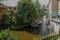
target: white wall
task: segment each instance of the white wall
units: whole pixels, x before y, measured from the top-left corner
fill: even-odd
[[[41,5],[45,4],[45,7],[49,2],[49,0],[39,0]]]
[[[16,5],[19,0],[3,0],[3,2],[5,5],[12,6],[16,6]],[[39,0],[41,5],[45,4],[46,6],[48,4],[49,0]],[[36,0],[34,0],[34,1],[35,1]]]
[[[49,5],[49,15],[51,20],[51,18],[52,14],[51,16],[52,12],[52,0],[50,0]]]
[[[2,4],[5,4],[7,6],[16,6],[18,1],[20,0],[6,0],[2,2],[4,3]]]
[[[58,15],[60,15],[60,1],[58,1]]]

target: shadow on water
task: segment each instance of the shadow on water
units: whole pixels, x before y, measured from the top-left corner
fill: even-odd
[[[31,26],[22,28],[12,29],[15,31],[24,31],[34,34],[39,35],[40,34],[39,31],[41,31],[37,29],[39,28],[32,27]]]

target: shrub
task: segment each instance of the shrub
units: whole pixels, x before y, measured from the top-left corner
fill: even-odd
[[[1,24],[0,29],[4,29],[8,27],[10,25],[9,20],[10,22],[9,13],[7,10],[4,10],[2,13],[1,19],[0,22],[0,26]]]
[[[6,29],[6,30],[0,32],[0,40],[16,40],[14,36],[12,35],[11,31]]]

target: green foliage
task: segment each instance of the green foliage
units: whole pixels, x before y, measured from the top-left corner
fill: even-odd
[[[3,13],[2,20],[4,23],[5,24],[9,23],[9,15],[8,11],[4,11]]]
[[[15,17],[11,18],[10,13],[7,9],[6,6],[0,3],[1,7],[2,5],[3,10],[0,14],[1,14],[0,18],[1,17],[0,25],[0,29],[6,29],[7,28],[15,25],[15,18],[13,18]]]
[[[8,27],[10,25],[9,20],[10,22],[9,13],[7,10],[4,10],[2,13],[1,25],[1,27]]]
[[[42,40],[41,37],[33,37],[33,40]]]
[[[0,40],[16,40],[16,39],[12,34],[10,30],[5,29],[5,30],[0,32]]]
[[[45,11],[46,13],[46,9],[45,5],[41,6],[39,2],[39,0],[36,0],[35,2],[36,10],[38,11],[36,11],[40,17],[38,18],[42,19],[44,15],[46,15]]]
[[[42,16],[42,13],[44,13],[44,11],[43,11],[44,9],[43,8],[40,9],[40,6],[39,5],[38,6],[36,6],[37,5],[37,3],[36,4],[32,0],[20,0],[17,5],[17,9],[15,13],[15,17],[16,17],[17,23],[19,26],[20,24],[26,24],[26,23],[28,24],[32,22],[32,20],[37,20],[37,19],[40,19],[40,16],[42,18],[43,16]],[[39,6],[39,7],[38,6]],[[41,10],[41,11],[40,11]],[[41,12],[41,13],[40,13]]]
[[[16,15],[16,19],[18,24],[22,23],[20,24],[22,24],[30,22],[30,19],[35,19],[36,17],[35,18],[36,13],[35,12],[36,10],[34,5],[32,1],[30,0],[23,0],[25,1],[22,0],[18,2]]]

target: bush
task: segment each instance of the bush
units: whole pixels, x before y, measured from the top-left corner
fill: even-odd
[[[10,23],[9,22],[10,20],[9,16],[9,12],[6,10],[5,9],[2,13],[1,19],[0,22],[1,20],[0,24],[0,26],[1,24],[0,29],[5,29],[9,27]]]
[[[12,18],[11,19],[9,15],[11,14],[7,11],[9,10],[5,10],[2,12],[2,16],[0,24],[0,26],[1,24],[0,29],[3,29],[12,28],[10,27],[15,25],[15,23],[14,17]]]
[[[10,30],[3,30],[5,31],[1,31],[0,34],[0,40],[16,40],[14,36],[12,34]]]
[[[0,4],[2,7],[2,9],[0,13],[0,31],[2,29],[6,29],[11,26],[13,25],[14,27],[15,23],[15,22],[13,18],[12,17],[11,13],[8,11],[6,6],[0,3]],[[13,20],[13,21],[12,22],[12,20]]]
[[[7,15],[3,15],[1,22],[1,26],[3,29],[8,27],[9,25],[9,19]]]

